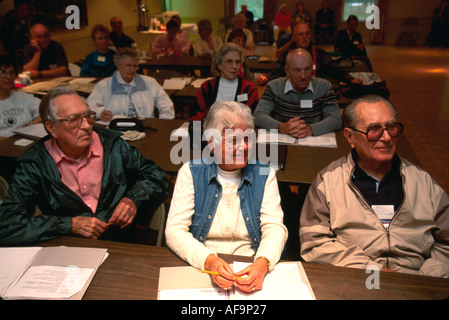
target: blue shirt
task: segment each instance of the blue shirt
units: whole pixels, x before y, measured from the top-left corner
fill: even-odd
[[[194,238],[203,243],[205,242],[214,218],[222,193],[222,188],[218,180],[217,164],[210,159],[202,159],[201,163],[196,163],[199,161],[191,160],[190,165],[195,193],[195,213],[192,219],[190,230]],[[269,174],[262,174],[260,171],[266,170],[270,166],[257,162],[254,164],[248,164],[243,170],[242,178],[238,188],[238,192],[242,214],[255,251],[257,251],[261,240],[260,219],[260,211],[264,194],[265,184]]]
[[[110,49],[106,54],[100,54],[97,50],[87,55],[82,64],[81,69],[80,76],[106,77],[112,76],[112,75],[116,69],[113,59],[113,57],[116,52]]]

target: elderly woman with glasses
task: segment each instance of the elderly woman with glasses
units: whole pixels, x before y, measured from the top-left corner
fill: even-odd
[[[94,88],[87,100],[91,110],[96,112],[103,121],[110,121],[115,115],[133,117],[153,118],[157,116],[162,119],[174,119],[174,108],[173,103],[162,87],[158,83],[154,78],[137,74],[139,56],[136,50],[131,48],[121,48],[114,56],[114,62],[117,68],[113,75],[100,81]]]
[[[43,99],[40,105],[39,112],[49,135],[40,140],[17,160],[17,170],[11,181],[9,190],[0,207],[0,245],[16,245],[36,243],[66,235],[74,235],[94,239],[105,239],[130,242],[134,240],[135,223],[139,218],[148,219],[145,215],[150,209],[158,207],[168,194],[168,188],[164,172],[150,160],[144,158],[140,153],[121,138],[118,132],[92,125],[96,117],[95,112],[89,110],[87,103],[70,88],[60,87],[49,92]],[[33,215],[37,206],[43,214]]]
[[[231,101],[236,101],[248,105],[253,112],[259,102],[258,94],[258,90],[256,85],[248,80],[242,78],[242,69],[244,66],[244,59],[243,49],[235,43],[224,43],[213,57],[212,66],[212,71],[217,77],[204,82],[198,91],[197,96],[197,103],[191,108],[190,120],[203,120],[210,108],[215,102],[220,100]],[[248,74],[247,69],[243,74]]]
[[[167,245],[180,257],[196,268],[218,273],[211,278],[221,288],[228,288],[235,284],[242,291],[249,292],[261,289],[265,275],[279,260],[287,238],[287,230],[283,223],[283,212],[280,205],[280,198],[275,173],[273,169],[250,158],[254,140],[254,125],[250,109],[245,105],[232,101],[217,101],[211,108],[204,122],[204,133],[213,156],[194,160],[183,165],[178,174],[167,222],[166,231]],[[254,257],[254,263],[240,271],[233,271],[227,263],[216,254],[220,253],[250,256]]]
[[[14,135],[14,130],[29,124],[40,122],[38,111],[40,100],[32,95],[19,91],[12,91],[17,74],[17,68],[12,57],[0,56],[0,139]]]

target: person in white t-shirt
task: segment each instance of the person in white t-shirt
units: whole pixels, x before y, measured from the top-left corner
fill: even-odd
[[[208,58],[212,58],[214,54],[218,51],[219,48],[223,43],[222,39],[218,36],[212,35],[212,26],[210,21],[206,19],[202,19],[197,23],[198,31],[200,37],[195,40],[195,55],[198,56]]]
[[[16,78],[17,74],[13,58],[5,56],[0,56],[0,137],[4,138],[14,135],[14,130],[21,127],[34,123],[40,122],[39,114],[38,111],[40,100],[32,95],[21,91],[13,91],[15,78]]]

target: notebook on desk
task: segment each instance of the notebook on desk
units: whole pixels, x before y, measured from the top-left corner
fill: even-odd
[[[45,137],[48,134],[45,129],[43,123],[38,123],[36,124],[27,126],[16,129],[13,132],[16,134],[21,135],[29,138],[38,139]]]
[[[25,299],[29,300],[34,299],[78,300],[82,298],[100,265],[108,256],[107,249],[66,247],[12,247],[10,248],[0,248],[0,262],[2,271],[0,277],[0,294],[2,299],[21,300]]]
[[[241,291],[235,286],[229,290],[225,290],[216,286],[209,275],[200,272],[196,269],[190,266],[184,267],[174,267],[160,268],[158,294],[158,300],[315,300],[314,294],[302,265],[300,262],[279,262],[272,271],[267,274],[264,280],[263,289],[255,292],[247,293]],[[234,262],[231,266],[235,271],[244,269],[250,263]]]

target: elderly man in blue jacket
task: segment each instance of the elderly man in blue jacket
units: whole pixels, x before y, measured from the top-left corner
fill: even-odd
[[[136,150],[120,138],[120,133],[93,126],[96,116],[95,112],[89,110],[86,102],[71,89],[61,87],[53,90],[42,100],[39,111],[49,135],[41,140],[17,160],[17,170],[11,182],[10,189],[0,208],[0,245],[17,245],[38,242],[70,234],[95,239],[105,239],[123,241],[132,241],[135,219],[145,219],[145,213],[160,205],[169,193],[165,172],[150,160],[146,159]],[[35,214],[37,206],[40,210],[41,214]]]

